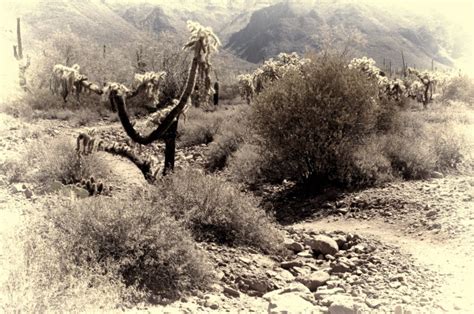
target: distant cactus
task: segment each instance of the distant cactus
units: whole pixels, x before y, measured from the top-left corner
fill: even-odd
[[[266,83],[272,82],[281,78],[290,71],[295,70],[300,70],[304,64],[310,62],[310,59],[302,58],[295,52],[291,53],[292,54],[281,53],[275,58],[270,58],[269,60],[265,61],[263,65],[257,69],[251,74],[238,75],[239,85],[239,90],[242,98],[246,100],[249,105],[251,100],[255,94],[259,94],[264,88]]]

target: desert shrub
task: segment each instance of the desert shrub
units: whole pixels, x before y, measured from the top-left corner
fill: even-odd
[[[163,183],[159,191],[164,194],[165,201],[168,205],[173,215],[184,222],[193,232],[195,237],[200,240],[208,240],[231,244],[252,246],[265,252],[275,252],[279,250],[281,243],[281,234],[272,221],[272,219],[265,211],[258,207],[258,201],[253,197],[245,194],[232,184],[221,179],[214,175],[206,175],[196,170],[185,169],[170,176]]]
[[[179,130],[178,138],[180,145],[186,147],[209,143],[213,141],[216,134],[224,118],[222,111],[206,112],[198,108],[192,107],[186,115],[186,120],[181,122]]]
[[[356,182],[358,185],[369,186],[380,184],[392,180],[393,178],[392,168],[390,160],[384,155],[383,148],[385,136],[379,136],[375,135],[368,139],[365,144],[361,145],[353,152],[351,169],[347,172],[349,176],[345,180],[348,182]]]
[[[252,187],[254,187],[262,181],[263,172],[269,169],[265,159],[265,158],[260,146],[252,144],[244,144],[239,147],[237,151],[232,154],[229,159],[227,170],[232,180],[238,182],[244,183]]]
[[[436,157],[432,148],[427,138],[418,136],[413,133],[408,131],[401,134],[393,134],[387,137],[386,142],[386,146],[384,150],[391,163],[393,169],[395,173],[405,179],[420,179],[429,177],[431,171],[435,170],[436,161]]]
[[[354,153],[367,137],[380,131],[376,128],[386,125],[390,125],[390,121],[380,121],[381,116],[386,120],[391,116],[382,114],[383,108],[390,104],[389,100],[380,101],[376,84],[359,71],[349,69],[342,60],[330,57],[313,60],[302,68],[303,73],[289,73],[284,77],[269,86],[257,99],[252,109],[253,124],[263,140],[264,149],[269,153],[269,157],[280,171],[280,178],[340,183],[348,186],[355,183],[346,179],[352,177]]]
[[[432,116],[428,117],[410,112],[402,112],[396,119],[395,127],[383,139],[385,144],[382,150],[384,155],[390,160],[394,172],[403,178],[408,179],[415,179],[428,178],[433,171],[447,172],[456,168],[463,160],[462,150],[463,146],[462,136],[456,133],[452,122],[437,118],[436,121],[444,121],[442,122],[426,122],[433,120]],[[444,115],[444,111],[431,114]]]
[[[227,164],[228,159],[232,153],[234,153],[245,141],[250,136],[249,115],[249,108],[245,106],[239,106],[229,110],[229,112],[222,123],[215,137],[213,142],[209,145],[209,149],[206,153],[207,167],[210,171],[215,171],[224,168]]]
[[[212,278],[209,266],[203,252],[198,249],[190,234],[175,220],[166,214],[166,209],[151,205],[146,194],[127,201],[102,197],[85,199],[72,203],[69,199],[48,203],[43,213],[37,212],[27,224],[22,238],[25,257],[22,276],[29,275],[25,290],[32,290],[32,299],[28,301],[35,312],[66,310],[83,311],[80,301],[84,302],[83,306],[91,308],[113,309],[118,306],[147,301],[165,302],[165,298],[173,298],[194,289],[205,289]],[[14,291],[21,287],[12,286],[10,290]],[[10,282],[15,283],[12,277]]]
[[[456,100],[461,101],[472,104],[474,101],[474,82],[469,76],[463,75],[465,76],[458,76],[454,77],[448,82],[446,86],[443,87],[442,96],[442,100]]]
[[[105,161],[100,158],[98,153],[93,153],[89,155],[85,156],[77,154],[74,140],[63,137],[48,139],[36,142],[29,148],[28,152],[23,159],[19,161],[20,166],[24,169],[24,177],[27,181],[31,181],[41,185],[55,180],[60,181],[66,184],[75,183],[82,179],[86,179],[93,176],[97,179],[104,179],[108,176],[110,169]]]
[[[12,159],[8,159],[0,163],[0,169],[5,176],[6,179],[8,183],[15,183],[23,181],[25,178],[24,174],[25,170],[24,168],[24,164],[16,160]]]
[[[436,159],[435,167],[437,171],[446,172],[456,168],[462,162],[464,157],[462,151],[465,144],[461,135],[456,133],[453,126],[449,124],[445,124],[442,128],[434,127],[432,129],[432,144]]]

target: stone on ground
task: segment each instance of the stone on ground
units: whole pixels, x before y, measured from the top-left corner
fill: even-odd
[[[298,278],[297,277],[297,281],[305,285],[309,290],[313,292],[317,290],[317,288],[323,285],[330,279],[330,275],[327,272],[323,271],[312,272],[309,276]]]
[[[334,256],[339,250],[339,248],[336,241],[329,237],[324,235],[318,235],[313,238],[310,238],[305,241],[305,244],[311,247],[311,249],[315,252],[319,252],[324,255],[329,254]]]

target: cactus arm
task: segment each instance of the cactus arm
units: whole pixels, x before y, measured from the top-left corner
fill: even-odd
[[[161,138],[168,129],[183,110],[187,103],[195,87],[197,69],[200,57],[200,49],[196,49],[194,57],[191,64],[185,88],[178,103],[165,118],[160,125],[147,136],[143,136],[138,132],[136,131],[131,122],[126,107],[125,98],[120,96],[115,92],[111,92],[111,104],[117,108],[119,118],[126,133],[132,140],[140,144],[146,145]]]

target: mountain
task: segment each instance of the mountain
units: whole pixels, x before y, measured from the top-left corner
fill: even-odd
[[[393,66],[401,66],[401,51],[403,51],[407,64],[419,67],[429,67],[432,59],[439,64],[447,66],[453,65],[452,56],[448,55],[442,41],[437,34],[441,29],[433,29],[432,25],[422,23],[415,15],[402,17],[377,7],[351,1],[341,1],[315,2],[311,5],[302,6],[301,1],[286,1],[255,11],[251,16],[249,23],[241,30],[231,35],[225,47],[246,60],[256,63],[282,52],[317,50],[324,48],[325,34],[329,29],[334,42],[343,43],[347,34],[347,30],[355,30],[366,38],[367,44],[361,47],[351,47],[354,55],[366,55],[375,59],[378,64],[382,64],[384,59],[392,62]],[[346,30],[338,34],[338,29]]]
[[[30,37],[35,40],[46,40],[51,33],[67,30],[80,36],[102,44],[117,44],[125,42],[132,42],[142,39],[147,36],[141,31],[119,16],[106,5],[103,1],[95,0],[67,1],[69,0],[38,0],[40,1],[17,2],[11,10],[22,16],[25,38]]]
[[[24,40],[44,40],[53,33],[66,30],[99,44],[111,44],[119,47],[149,40],[155,40],[161,33],[170,33],[179,42],[184,42],[187,36],[186,20],[195,20],[206,26],[211,26],[224,44],[220,65],[230,61],[235,69],[252,67],[247,62],[258,63],[281,52],[304,51],[326,49],[328,41],[337,46],[343,46],[350,34],[358,34],[366,39],[366,46],[349,45],[353,56],[365,55],[374,58],[379,64],[391,62],[393,67],[400,67],[402,50],[408,64],[420,67],[430,67],[432,58],[437,66],[451,66],[460,58],[469,63],[472,55],[470,42],[466,38],[466,30],[455,26],[454,20],[446,21],[442,14],[435,13],[433,5],[426,11],[422,6],[414,4],[409,6],[392,2],[344,0],[185,0],[178,1],[158,0],[54,0],[20,1],[6,0],[2,8],[13,9],[11,16],[22,16]],[[12,38],[14,23],[14,17],[7,35]]]

